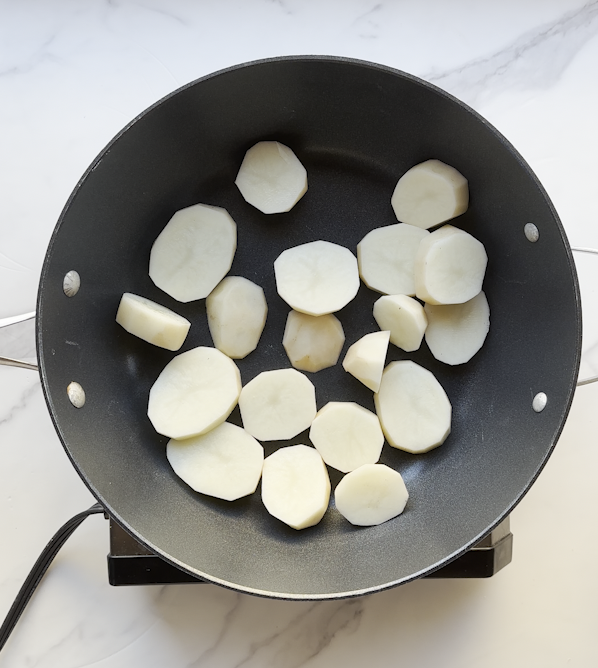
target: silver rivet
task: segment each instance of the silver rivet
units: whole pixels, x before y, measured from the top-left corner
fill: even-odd
[[[63,291],[67,297],[73,297],[79,291],[81,282],[80,277],[77,271],[71,269],[65,276],[63,280]]]
[[[75,382],[71,382],[67,388],[67,393],[68,397],[72,404],[76,408],[81,408],[84,406],[86,398],[85,393],[82,387],[79,383]]]
[[[532,407],[535,412],[539,413],[543,411],[546,406],[547,402],[547,396],[544,392],[539,392],[534,398],[532,403]]]
[[[524,227],[524,233],[526,237],[530,242],[534,243],[538,241],[539,237],[539,231],[535,224],[531,223],[527,223]]]

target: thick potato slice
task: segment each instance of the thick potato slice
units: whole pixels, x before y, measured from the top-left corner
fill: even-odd
[[[248,150],[242,163],[235,182],[243,197],[247,202],[266,214],[288,212],[303,196],[307,190],[307,172],[292,150],[286,146],[276,141],[261,141]]]
[[[379,460],[384,441],[384,436],[377,416],[372,412],[353,402],[329,402],[317,414],[311,426],[309,434],[311,441],[326,464],[344,473],[351,471],[365,464],[374,464]]]
[[[244,386],[239,397],[239,405],[244,427],[253,436],[261,441],[283,440],[292,438],[308,428],[311,424],[316,414],[315,387],[305,375],[294,369],[281,369],[261,373]]]
[[[409,495],[401,475],[396,471],[383,464],[367,464],[345,475],[335,489],[335,504],[338,511],[351,523],[358,526],[370,526],[380,524],[401,514],[405,508]]]
[[[389,330],[367,334],[353,344],[348,350],[342,364],[344,369],[373,391],[378,392],[384,368],[390,335]]]
[[[330,314],[319,316],[313,316],[291,310],[288,315],[283,338],[283,345],[293,367],[302,371],[315,372],[336,365],[345,340],[344,332],[340,322],[334,315]]]
[[[415,274],[416,296],[427,303],[434,304],[448,304],[463,303],[470,300],[481,291],[487,264],[487,255],[483,244],[466,232],[450,225],[445,225],[421,241],[415,263]]]
[[[421,303],[406,295],[388,295],[380,298],[374,303],[373,314],[375,319],[381,329],[390,331],[390,342],[408,353],[419,349],[427,326],[427,318]]]
[[[447,364],[456,365],[468,362],[481,348],[489,331],[489,318],[490,314],[488,302],[485,294],[482,290],[476,297],[462,304],[440,305],[426,305],[425,309],[428,319],[428,327],[425,334],[427,344],[435,358]]]
[[[237,276],[228,276],[222,280],[206,299],[206,306],[209,328],[215,346],[230,357],[236,359],[244,358],[256,348],[264,328],[267,315],[267,305],[263,289],[259,286],[245,278]]]
[[[295,529],[303,529],[317,524],[322,518],[328,507],[330,492],[330,481],[326,467],[321,457],[315,449],[305,445],[295,445],[281,448],[265,459],[262,476],[262,501],[270,514]]]
[[[469,201],[468,182],[456,169],[438,160],[429,160],[415,166],[406,172],[399,180],[391,198],[391,203],[396,216],[399,221],[426,229],[451,219],[462,214],[467,210]]]
[[[357,246],[357,254],[360,275],[365,284],[371,289],[384,294],[398,294],[415,295],[414,267],[415,257],[421,241],[425,236],[430,235],[428,231],[408,224],[401,223],[393,225],[377,228],[368,233]]]
[[[184,342],[191,324],[188,320],[169,309],[146,298],[130,293],[123,293],[116,316],[116,321],[128,332],[154,345],[173,351],[179,350]]]
[[[450,433],[452,408],[445,391],[432,373],[411,361],[397,361],[389,364],[384,371],[379,392],[374,395],[376,410],[384,433],[390,445],[399,449],[415,454],[426,452],[442,444]]]
[[[212,291],[230,269],[236,249],[236,224],[225,209],[203,204],[198,204],[193,206],[177,211],[155,241],[150,254],[149,275],[153,282],[161,289],[179,302],[188,302],[204,298]]]
[[[345,247],[325,241],[314,241],[288,249],[282,252],[274,263],[275,276],[278,293],[293,309],[310,315],[319,316],[338,311],[354,298],[358,291],[360,282],[357,260],[353,254]]]
[[[224,422],[205,434],[180,441],[172,439],[168,442],[166,452],[167,458],[175,473],[195,491],[228,501],[232,501],[255,492],[261,475],[264,458],[264,451],[262,446],[242,428],[227,422]]]
[[[174,439],[183,439],[205,433],[225,421],[237,403],[241,387],[240,373],[235,363],[226,355],[214,348],[206,347],[197,347],[173,358],[166,366],[150,389],[148,408],[148,416],[157,432]]]

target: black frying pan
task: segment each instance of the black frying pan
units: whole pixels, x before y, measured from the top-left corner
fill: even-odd
[[[204,78],[173,93],[138,117],[100,154],[75,189],[58,222],[43,267],[38,300],[37,341],[42,383],[50,412],[67,453],[86,484],[111,515],[152,551],[192,574],[241,591],[285,598],[335,598],[377,591],[428,574],[470,548],[510,512],[540,473],[563,427],[573,396],[580,358],[581,324],[579,291],[570,250],[557,215],[540,183],[520,156],[498,132],[468,107],[431,85],[389,68],[341,58],[301,57],[268,60],[232,68]],[[298,532],[267,515],[258,493],[232,504],[196,494],[174,475],[165,458],[166,438],[156,434],[146,416],[148,390],[173,353],[158,349],[126,333],[114,320],[121,293],[127,290],[153,299],[188,317],[193,324],[183,350],[211,344],[203,301],[181,305],[156,288],[147,275],[151,243],[177,209],[201,202],[225,207],[238,224],[238,249],[231,272],[263,285],[269,305],[268,321],[258,349],[239,364],[244,384],[262,370],[290,366],[281,343],[288,307],[276,294],[272,262],[284,248],[320,238],[352,248],[371,228],[396,223],[389,200],[396,181],[412,165],[434,157],[455,167],[469,179],[471,202],[468,212],[454,222],[484,242],[490,259],[484,285],[491,308],[491,330],[483,348],[466,366],[450,367],[435,361],[426,346],[409,355],[391,346],[388,360],[410,358],[434,372],[453,403],[453,430],[443,447],[416,457],[385,446],[381,461],[401,471],[411,495],[404,515],[377,527],[353,528],[332,507],[318,526]],[[255,142],[274,138],[292,147],[309,172],[309,191],[289,214],[265,216],[244,202],[233,182],[244,154]],[[356,401],[373,410],[372,393],[338,366],[310,375],[316,386],[318,408],[330,400]],[[356,299],[337,314],[347,334],[346,348],[365,333],[377,330],[371,308],[379,295],[362,286]],[[63,278],[70,269],[81,274],[81,290],[71,299],[63,293]],[[82,384],[87,400],[83,409],[72,406],[65,390],[72,380]],[[532,410],[532,399],[541,391],[549,398],[541,413]],[[523,233],[528,221],[539,228],[539,240],[532,244]],[[333,489],[341,476],[330,468]],[[266,444],[267,455],[281,444]],[[291,442],[305,442],[306,433]]]

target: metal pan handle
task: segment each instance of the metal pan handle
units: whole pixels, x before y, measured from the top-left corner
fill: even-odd
[[[22,315],[9,317],[8,318],[0,319],[0,330],[10,327],[19,325],[35,318],[35,312],[31,312]],[[9,357],[0,356],[0,365],[4,365],[33,370],[38,371],[38,365],[27,361]]]
[[[585,247],[572,247],[571,250],[575,252],[580,252],[598,255],[598,249],[589,248]],[[593,383],[598,381],[598,375],[597,375],[586,378],[577,381],[577,387]]]

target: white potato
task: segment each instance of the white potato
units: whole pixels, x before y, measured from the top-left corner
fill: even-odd
[[[174,439],[184,439],[195,435],[204,434],[226,420],[237,403],[241,387],[240,373],[235,363],[226,355],[214,348],[206,347],[197,347],[173,358],[166,366],[152,386],[149,393],[148,416],[157,432]]]
[[[337,363],[345,338],[343,328],[339,320],[333,315],[312,316],[292,310],[288,313],[283,339],[283,346],[293,367],[302,371],[315,372],[333,366]]]
[[[415,263],[415,274],[416,296],[427,303],[434,304],[448,304],[463,303],[470,300],[481,291],[487,264],[487,255],[482,243],[466,232],[450,225],[445,225],[421,241]]]
[[[406,295],[388,295],[380,298],[374,303],[373,314],[375,319],[381,329],[390,331],[390,342],[408,353],[419,349],[427,326],[427,318],[422,305],[414,299]]]
[[[390,335],[390,331],[381,331],[368,334],[357,341],[348,349],[342,364],[344,369],[373,391],[378,392],[384,368]]]
[[[467,210],[469,201],[468,182],[456,169],[438,160],[428,160],[413,167],[404,174],[398,182],[391,199],[391,203],[396,216],[399,221],[426,229],[451,219],[462,214]]]
[[[476,297],[462,304],[438,305],[426,304],[425,309],[428,319],[428,327],[425,334],[427,344],[435,358],[450,365],[456,365],[468,362],[481,348],[489,331],[489,318],[490,314],[488,302],[485,294],[482,290]]]
[[[247,202],[266,214],[288,212],[303,196],[307,190],[307,172],[292,150],[286,146],[276,141],[261,141],[248,150],[242,163],[235,182],[243,197]]]
[[[338,311],[354,298],[358,291],[360,282],[357,259],[346,247],[320,240],[293,247],[283,251],[274,263],[275,276],[278,293],[293,309],[311,315],[318,316]]]
[[[432,373],[411,361],[391,362],[384,371],[379,392],[374,395],[376,410],[384,433],[390,445],[399,449],[415,454],[426,452],[442,444],[450,433],[452,408],[445,391]]]
[[[166,456],[174,471],[184,482],[197,492],[225,500],[232,501],[255,492],[261,475],[264,458],[264,451],[262,445],[241,428],[226,421],[205,434],[182,440],[170,440],[167,445]]]
[[[294,369],[281,369],[261,373],[243,387],[239,399],[239,405],[244,427],[253,436],[261,441],[283,440],[292,438],[308,428],[311,424],[316,414],[315,387],[305,375]]]
[[[236,249],[236,224],[225,209],[203,204],[197,204],[181,210],[177,211],[154,242],[150,255],[149,274],[153,282],[161,289],[179,302],[188,302],[206,297],[230,270]]]
[[[123,293],[116,316],[116,322],[122,326],[126,331],[156,346],[173,351],[179,350],[184,342],[191,324],[188,320],[169,309],[146,298],[130,293]]]
[[[304,445],[295,445],[281,448],[266,458],[264,462],[262,477],[262,501],[270,514],[295,529],[303,529],[317,524],[322,518],[328,507],[330,492],[330,481],[326,467],[321,457],[314,448]]]
[[[401,223],[393,225],[377,228],[368,233],[357,246],[357,254],[360,275],[365,284],[371,289],[384,294],[398,294],[415,295],[414,267],[415,257],[421,241],[429,232],[416,226]]]
[[[335,504],[338,511],[351,523],[358,526],[369,526],[381,524],[401,514],[405,508],[409,495],[401,475],[396,471],[383,464],[366,464],[345,475],[335,489]]]
[[[344,473],[351,471],[365,464],[374,464],[379,460],[384,441],[384,437],[378,417],[372,412],[353,402],[328,402],[317,414],[311,426],[309,434],[311,441],[326,464]]]
[[[238,276],[229,276],[224,278],[206,299],[206,308],[209,328],[215,347],[232,358],[237,359],[244,358],[256,348],[264,328],[267,315],[267,305],[263,289],[259,286],[245,278]]]

